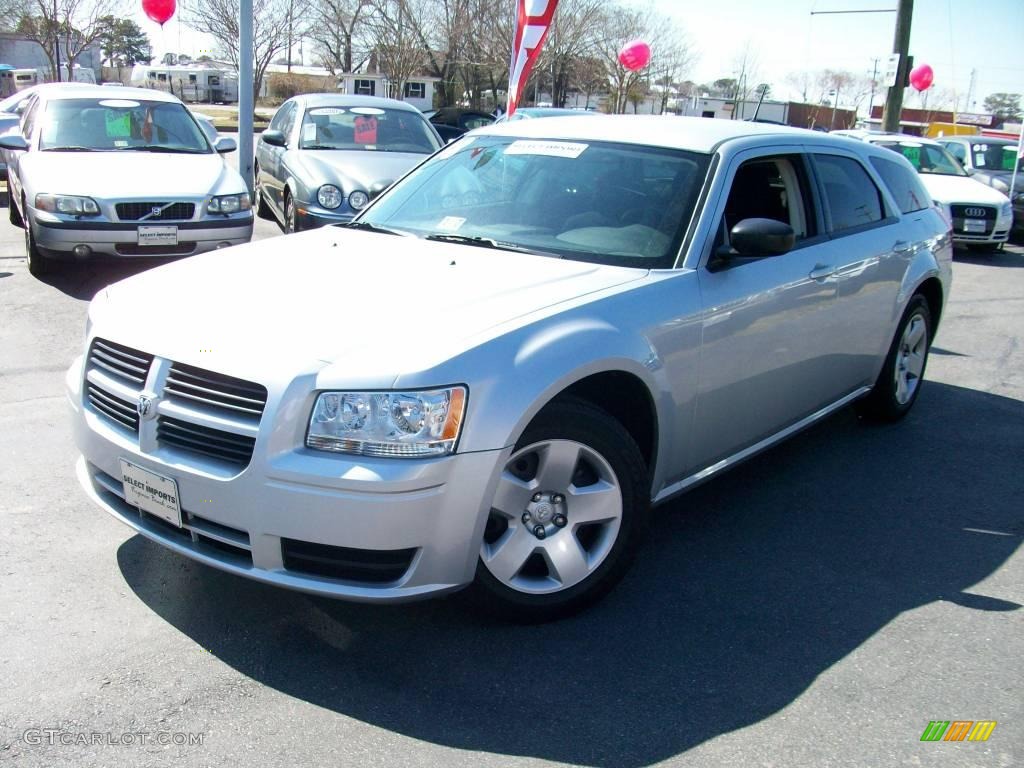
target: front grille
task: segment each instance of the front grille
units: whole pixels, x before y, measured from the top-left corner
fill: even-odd
[[[195,207],[194,203],[175,202],[168,206],[168,201],[154,201],[150,202],[129,202],[117,203],[115,207],[118,218],[123,221],[134,221],[143,220],[150,221],[189,220],[193,218]],[[161,208],[160,213],[152,214],[153,208]]]
[[[266,403],[267,389],[261,385],[179,363],[173,363],[165,387],[165,394],[172,400],[183,400],[183,405],[199,405],[218,414],[236,418],[241,415],[259,420]]]
[[[953,218],[953,229],[959,236],[966,235],[961,239],[985,239],[990,236],[995,225],[997,214],[996,208],[990,206],[957,204],[950,205]],[[965,223],[968,219],[985,221],[983,233],[973,230],[968,233],[965,229]]]
[[[88,363],[90,368],[99,368],[131,386],[141,387],[144,383],[153,359],[152,355],[96,337],[90,348]]]
[[[255,443],[255,438],[204,426],[174,418],[160,416],[157,425],[157,440],[163,444],[202,454],[243,466],[247,465],[250,461]]]
[[[142,256],[151,255],[158,256],[181,255],[189,255],[196,249],[196,242],[183,241],[173,245],[140,245],[132,243],[115,243],[115,251],[121,255]]]
[[[106,392],[91,383],[87,382],[86,387],[88,401],[97,411],[116,423],[137,433],[139,426],[139,418],[134,404],[126,401],[121,398]]]
[[[282,538],[281,543],[284,566],[288,570],[306,574],[347,581],[375,583],[388,583],[397,581],[407,572],[417,549],[381,550],[357,549]]]

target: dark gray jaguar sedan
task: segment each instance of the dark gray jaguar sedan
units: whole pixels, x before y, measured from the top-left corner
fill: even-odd
[[[417,109],[401,101],[367,96],[328,94],[307,94],[294,97],[282,104],[257,144],[255,164],[255,192],[254,207],[262,218],[277,220],[286,233],[349,220],[373,198],[425,158],[441,147],[442,142],[436,131]]]

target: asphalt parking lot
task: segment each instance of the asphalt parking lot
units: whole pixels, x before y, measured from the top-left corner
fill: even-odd
[[[471,612],[461,597],[387,608],[332,602],[257,585],[174,556],[125,528],[89,503],[75,481],[63,375],[81,345],[87,300],[102,286],[151,266],[145,263],[79,266],[40,282],[25,270],[21,233],[3,217],[0,240],[0,762],[18,766],[306,766],[514,766],[568,764],[622,768],[660,763],[684,766],[1012,766],[1024,764],[1024,503],[1024,247],[993,255],[957,254],[954,290],[930,360],[927,386],[908,420],[896,426],[866,427],[848,410],[662,509],[637,565],[607,601],[575,619],[538,627],[507,626]],[[988,742],[920,742],[930,720],[996,720]],[[279,236],[276,226],[261,221],[256,237]],[[288,269],[288,241],[282,237],[280,269]]]

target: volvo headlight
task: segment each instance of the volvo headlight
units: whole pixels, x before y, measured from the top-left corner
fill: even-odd
[[[94,216],[100,213],[99,207],[95,200],[89,197],[49,194],[37,194],[35,200],[35,207],[40,210],[68,215],[81,216]]]
[[[325,184],[319,188],[317,195],[317,199],[320,205],[328,209],[337,209],[341,204],[343,199],[343,195],[340,189],[336,185]]]
[[[352,209],[358,211],[365,207],[369,201],[367,193],[359,190],[352,192],[349,196],[349,204]]]
[[[230,214],[251,209],[251,199],[247,193],[215,196],[210,198],[207,205],[207,211],[210,213],[221,214]]]
[[[311,416],[305,445],[313,449],[365,456],[414,458],[452,454],[459,435],[466,403],[466,388],[459,386],[449,388],[408,392],[324,392],[319,395]]]

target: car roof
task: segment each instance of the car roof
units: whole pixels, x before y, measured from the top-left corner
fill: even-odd
[[[908,141],[919,144],[941,147],[940,143],[927,137],[918,136],[909,134],[889,133],[882,133],[880,134],[871,134],[863,137],[863,140],[870,143],[880,143],[886,141],[892,141],[899,142]]]
[[[1007,146],[1016,146],[1017,142],[1013,140],[1000,137],[985,136],[977,135],[956,135],[958,136],[942,137],[938,140],[943,142],[950,141],[956,141],[968,144],[987,144]]]
[[[76,99],[91,99],[108,98],[122,100],[135,100],[156,101],[172,103],[181,103],[178,98],[167,92],[151,89],[120,86],[109,86],[75,83],[53,83],[39,86],[37,92],[41,98],[49,101],[53,100]]]
[[[711,118],[653,115],[610,115],[600,120],[593,120],[591,115],[553,117],[541,120],[505,121],[476,129],[468,135],[496,135],[526,138],[621,142],[700,152],[713,152],[719,145],[732,140],[761,136],[831,144],[838,143],[838,139],[828,140],[827,134],[813,132],[805,129],[742,121]]]
[[[294,100],[303,102],[307,108],[330,106],[343,107],[376,107],[384,109],[396,109],[413,112],[420,114],[420,111],[410,104],[406,102],[394,99],[380,97],[360,95],[327,93],[313,93],[296,96]]]

